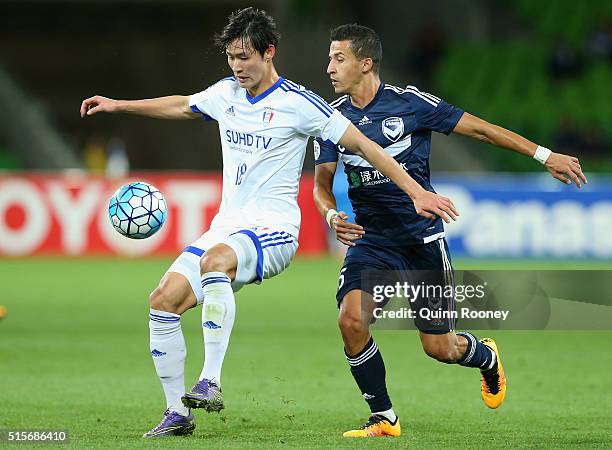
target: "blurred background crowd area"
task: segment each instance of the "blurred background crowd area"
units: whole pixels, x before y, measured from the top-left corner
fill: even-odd
[[[612,1],[546,0],[538,3],[530,0],[425,0],[374,2],[339,0],[273,0],[250,2],[275,16],[282,38],[275,61],[280,74],[307,86],[331,102],[335,97],[326,74],[329,29],[342,23],[355,22],[373,27],[381,36],[384,50],[382,81],[401,86],[413,84],[489,121],[518,132],[551,149],[580,156],[586,171],[612,172]],[[82,99],[95,94],[128,99],[198,92],[229,73],[224,56],[212,45],[212,36],[222,28],[229,13],[249,4],[231,0],[127,0],[49,1],[20,0],[0,2],[0,170],[44,170],[76,167],[121,174],[129,170],[219,170],[222,164],[217,127],[195,121],[163,123],[143,118],[102,115],[83,121],[78,112]],[[433,143],[432,169],[452,171],[524,171],[541,169],[532,161],[459,136]],[[304,170],[312,170],[312,154],[309,150]]]

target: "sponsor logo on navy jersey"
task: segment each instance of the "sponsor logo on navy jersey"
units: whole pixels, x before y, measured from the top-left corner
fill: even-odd
[[[353,171],[349,173],[349,175],[350,185],[356,188],[361,186],[361,177],[358,171]]]

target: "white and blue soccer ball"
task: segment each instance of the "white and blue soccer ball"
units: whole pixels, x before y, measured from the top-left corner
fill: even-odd
[[[161,192],[155,186],[142,182],[135,182],[123,186],[114,193],[110,200],[108,210],[111,222],[116,231],[125,236],[132,239],[143,239],[151,236],[161,229],[167,217],[167,205]]]

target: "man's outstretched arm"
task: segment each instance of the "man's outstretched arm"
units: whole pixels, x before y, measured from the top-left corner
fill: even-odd
[[[494,125],[468,113],[464,113],[452,132],[474,138],[504,148],[509,149],[533,158],[540,146],[513,132],[496,125]],[[540,147],[542,155],[537,155],[539,160],[544,159],[544,164],[553,177],[565,183],[569,184],[573,181],[580,189],[582,182],[587,183],[587,180],[582,171],[578,158],[571,156],[553,152],[549,153],[547,150]]]
[[[81,117],[90,116],[100,112],[115,113],[125,113],[163,119],[190,119],[201,117],[201,115],[193,112],[189,104],[189,97],[176,95],[142,100],[116,100],[96,95],[86,99],[81,103],[80,113]]]
[[[456,219],[459,214],[451,200],[444,196],[425,190],[389,155],[376,143],[370,140],[351,123],[338,143],[366,160],[392,181],[412,199],[417,213],[422,216],[429,218],[440,217],[447,223]]]

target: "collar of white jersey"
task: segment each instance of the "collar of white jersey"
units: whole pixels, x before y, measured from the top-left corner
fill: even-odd
[[[255,97],[251,97],[246,89],[245,88],[246,96],[247,100],[252,104],[254,104],[263,99],[273,92],[273,91],[277,89],[284,80],[284,78],[283,77],[279,77],[279,79],[269,88],[265,91]]]

